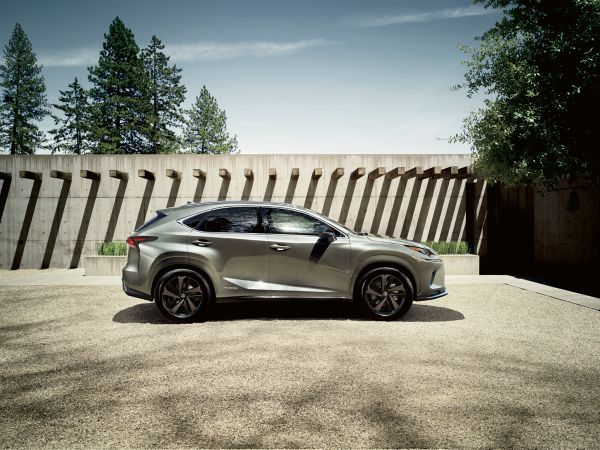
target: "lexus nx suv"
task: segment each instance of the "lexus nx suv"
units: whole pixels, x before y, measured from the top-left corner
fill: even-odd
[[[203,318],[213,302],[249,298],[334,298],[350,300],[359,304],[370,319],[391,320],[404,316],[414,301],[435,299],[448,294],[444,285],[444,267],[441,258],[431,249],[419,243],[397,239],[382,238],[355,232],[316,212],[293,205],[263,202],[226,202],[194,203],[157,211],[157,215],[137,229],[127,240],[129,247],[127,262],[123,270],[123,290],[128,295],[153,301],[165,317],[174,322],[187,322]]]

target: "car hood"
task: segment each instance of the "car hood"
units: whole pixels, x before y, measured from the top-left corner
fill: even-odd
[[[399,238],[391,238],[381,237],[373,235],[367,235],[366,237],[370,240],[376,242],[386,243],[390,243],[404,245],[412,245],[422,247],[427,247],[422,244],[418,242],[408,240]]]

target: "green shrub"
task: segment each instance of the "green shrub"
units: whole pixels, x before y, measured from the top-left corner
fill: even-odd
[[[440,254],[468,254],[468,245],[466,241],[439,242],[427,241],[423,243]]]
[[[127,247],[126,243],[122,242],[108,242],[106,243],[102,242],[97,247],[97,256],[125,256],[127,253]]]

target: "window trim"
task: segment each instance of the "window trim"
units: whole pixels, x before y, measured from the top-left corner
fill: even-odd
[[[305,214],[315,219],[320,222],[325,223],[329,226],[337,231],[341,236],[337,237],[349,238],[348,234],[329,221],[325,220],[320,216],[313,213],[309,210],[302,209],[286,205],[263,205],[258,203],[254,205],[245,205],[241,204],[231,205],[219,205],[203,211],[198,211],[176,220],[177,222],[191,230],[201,233],[208,233],[208,232],[195,229],[183,223],[182,221],[198,214],[211,213],[216,210],[220,209],[242,207],[253,207],[259,210],[274,209],[281,209]],[[270,223],[268,226],[268,231],[263,233],[253,233],[227,232],[229,233],[258,235],[263,234],[280,235],[311,236],[311,235],[272,233],[270,227]]]
[[[207,220],[212,214],[215,211],[223,209],[244,208],[252,208],[259,212],[263,207],[258,204],[256,205],[222,205],[203,211],[194,213],[182,218],[178,219],[177,222],[186,227],[190,229],[199,233],[203,233],[236,234],[245,234],[256,235],[269,234],[269,232],[255,233],[254,231],[253,233],[234,231],[223,231],[225,232],[212,231],[198,230],[187,225],[182,222],[190,217],[200,214],[207,214]]]

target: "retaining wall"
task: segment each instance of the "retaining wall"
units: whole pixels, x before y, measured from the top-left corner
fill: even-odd
[[[155,210],[192,201],[227,200],[267,200],[292,203],[313,209],[359,231],[418,240],[471,240],[474,253],[486,254],[486,187],[483,181],[465,179],[467,172],[456,170],[470,165],[470,155],[396,155],[86,155],[0,156],[0,268],[76,267],[82,265],[84,255],[94,255],[97,244],[103,241],[124,240],[135,227],[154,214]]]

